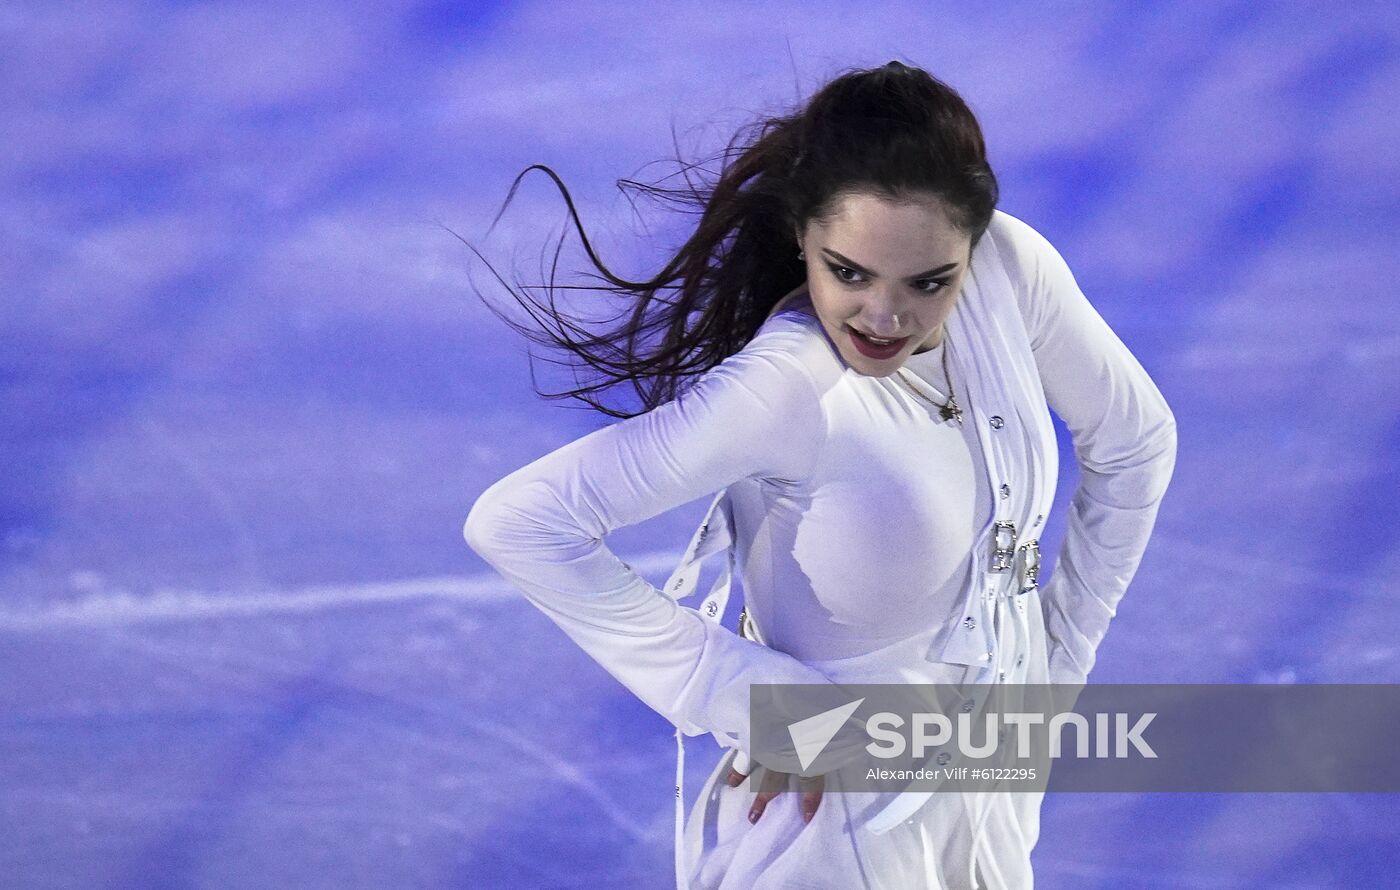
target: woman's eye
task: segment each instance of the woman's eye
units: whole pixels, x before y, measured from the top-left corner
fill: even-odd
[[[860,274],[851,269],[841,266],[831,265],[830,268],[835,275],[842,281],[848,283],[854,283],[859,279],[855,278],[848,278],[842,273],[850,273],[853,277]]]
[[[848,284],[862,283],[861,273],[846,267],[833,264],[829,264],[829,268],[836,277],[841,281]],[[917,282],[915,289],[923,293],[933,294],[946,287],[947,283],[946,279],[925,279]]]
[[[914,284],[914,289],[922,294],[935,294],[948,286],[947,278],[922,278]],[[833,263],[826,263],[836,278],[846,284],[862,284],[861,274],[847,266],[837,266]]]

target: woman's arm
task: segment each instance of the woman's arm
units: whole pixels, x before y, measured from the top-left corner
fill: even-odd
[[[1051,577],[1041,590],[1042,608],[1050,643],[1050,677],[1054,683],[1083,683],[1095,661],[1096,651],[1141,560],[1175,464],[1177,435],[1174,415],[1146,371],[1088,301],[1059,252],[1028,224],[1002,213],[998,247],[1010,255],[1009,270],[1016,284],[1047,402],[1071,432],[1081,477],[1071,500],[1066,534]]]
[[[800,481],[810,473],[825,435],[825,423],[815,382],[798,356],[811,333],[792,320],[776,316],[739,352],[708,371],[682,396],[653,410],[593,432],[517,470],[489,487],[472,506],[464,528],[465,541],[612,675],[689,736],[714,731],[748,754],[749,683],[826,683],[828,678],[786,654],[744,639],[662,593],[618,559],[602,540],[616,528],[634,524],[753,476]]]

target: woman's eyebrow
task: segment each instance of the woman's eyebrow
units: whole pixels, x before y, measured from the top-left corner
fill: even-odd
[[[824,247],[823,251],[844,265],[853,270],[872,277],[878,277],[874,273],[835,251]],[[911,276],[910,279],[922,279],[941,274],[957,267],[958,262],[954,262]]]

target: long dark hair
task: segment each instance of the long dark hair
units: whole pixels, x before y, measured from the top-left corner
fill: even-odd
[[[691,182],[690,172],[698,167],[681,161],[684,189],[619,179],[618,188],[632,187],[663,200],[699,208],[699,223],[686,242],[653,278],[635,282],[618,277],[598,258],[580,222],[571,196],[559,176],[545,164],[532,164],[517,176],[495,220],[499,220],[525,174],[538,168],[556,182],[589,258],[606,284],[595,289],[626,296],[631,308],[617,327],[596,333],[557,310],[553,291],[573,288],[556,284],[551,270],[547,308],[492,273],[539,326],[539,330],[515,322],[483,299],[492,312],[532,342],[563,349],[598,372],[602,379],[570,390],[538,394],[547,399],[575,398],[612,417],[629,418],[675,398],[686,383],[741,349],[755,334],[779,299],[805,281],[805,264],[798,259],[795,233],[812,220],[827,221],[837,199],[852,191],[868,191],[894,199],[920,192],[937,196],[956,227],[976,245],[989,224],[998,198],[997,181],[987,162],[983,133],[973,113],[955,90],[922,69],[894,61],[878,68],[850,70],[827,83],[799,112],[767,118],[741,128],[720,154],[721,168],[713,184]],[[602,405],[597,393],[626,382],[637,392],[644,409],[630,412]]]

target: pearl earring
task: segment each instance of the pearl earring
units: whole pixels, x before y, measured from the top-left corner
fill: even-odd
[[[799,260],[805,260],[805,252],[801,249],[799,249],[797,256]]]

